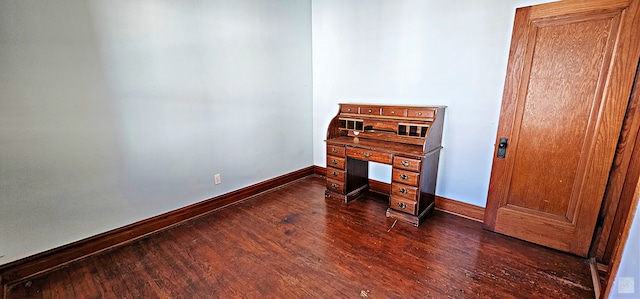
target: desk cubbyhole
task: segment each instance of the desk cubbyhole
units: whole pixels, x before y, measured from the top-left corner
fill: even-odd
[[[409,136],[416,137],[418,137],[419,136],[418,131],[418,127],[416,126],[410,126],[409,129]]]
[[[426,137],[428,131],[429,125],[423,124],[402,124],[402,123],[398,125],[398,133],[396,133],[400,136],[419,137]]]
[[[408,135],[407,132],[407,126],[405,125],[399,125],[398,128],[398,135],[400,135],[404,136]]]
[[[350,130],[363,131],[364,126],[364,122],[363,120],[355,119],[339,118],[340,124],[340,129]]]

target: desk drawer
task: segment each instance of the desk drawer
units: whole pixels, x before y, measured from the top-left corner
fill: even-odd
[[[397,197],[401,197],[403,198],[407,201],[417,202],[418,196],[418,189],[417,187],[405,185],[397,183],[392,183],[392,188],[391,195]]]
[[[394,182],[398,182],[409,185],[418,186],[419,180],[419,173],[412,172],[394,168],[392,172],[392,181]]]
[[[391,196],[390,204],[390,208],[394,209],[395,210],[413,215],[417,214],[416,213],[416,202],[414,202],[408,201],[400,197]]]
[[[327,189],[337,193],[344,194],[344,182],[334,180],[330,179],[327,179]]]
[[[403,108],[395,108],[383,107],[382,110],[382,115],[386,116],[405,117],[407,109]]]
[[[345,147],[343,146],[327,145],[327,155],[330,155],[340,157],[345,157]]]
[[[342,107],[341,105],[341,111],[339,112],[343,113],[358,114],[359,112],[358,106],[347,105],[343,105]]]
[[[423,108],[409,108],[408,111],[407,115],[408,117],[419,118],[433,118],[435,115],[435,110],[431,109]]]
[[[327,171],[326,175],[328,179],[329,178],[343,182],[344,180],[344,172],[345,171],[330,167],[327,167]]]
[[[344,169],[345,167],[345,158],[341,158],[333,156],[327,156],[327,167],[334,167],[340,169]]]
[[[370,161],[382,163],[387,164],[391,164],[392,160],[392,155],[388,153],[378,152],[378,151],[347,147],[346,151],[347,157],[365,161]]]
[[[360,114],[375,115],[380,115],[381,113],[381,108],[379,107],[360,107]]]
[[[407,158],[403,157],[395,156],[393,160],[393,167],[395,168],[412,171],[419,172],[421,169],[421,161],[416,159]]]

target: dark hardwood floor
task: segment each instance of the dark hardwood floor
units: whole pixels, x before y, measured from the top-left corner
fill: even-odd
[[[124,246],[81,260],[61,269],[47,273],[9,287],[8,298],[308,298],[594,298],[587,260],[483,230],[480,223],[437,211],[431,213],[419,228],[400,222],[390,229],[394,221],[385,217],[387,197],[372,193],[348,204],[324,198],[325,179],[317,176],[310,176],[229,207]]]

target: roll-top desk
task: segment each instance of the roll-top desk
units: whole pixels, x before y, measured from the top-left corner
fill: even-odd
[[[327,188],[324,196],[349,202],[369,189],[368,168],[369,161],[392,165],[392,174],[390,198],[386,216],[402,220],[418,226],[425,216],[434,206],[436,180],[441,144],[444,114],[446,106],[407,106],[356,104],[339,104],[339,112],[331,121],[327,131]]]

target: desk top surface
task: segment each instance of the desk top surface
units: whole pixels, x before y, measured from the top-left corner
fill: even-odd
[[[341,136],[327,140],[327,144],[336,144],[372,150],[405,156],[413,157],[417,158],[426,156],[422,146],[418,145],[414,145],[388,141],[371,139],[366,139],[355,137]]]

